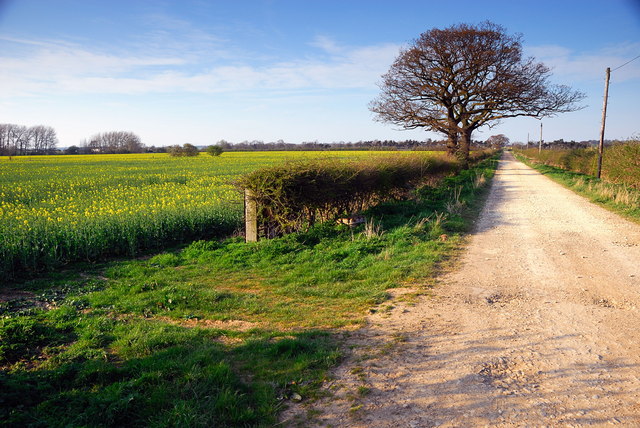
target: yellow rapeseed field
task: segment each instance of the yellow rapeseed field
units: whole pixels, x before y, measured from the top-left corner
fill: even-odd
[[[134,255],[143,249],[160,247],[185,241],[229,234],[240,226],[242,214],[242,196],[232,183],[239,175],[263,166],[309,158],[356,158],[380,154],[385,152],[342,151],[338,152],[228,152],[219,157],[203,155],[193,158],[172,158],[165,154],[93,155],[0,157],[0,273],[12,274],[45,268],[76,260],[94,260],[113,255]]]

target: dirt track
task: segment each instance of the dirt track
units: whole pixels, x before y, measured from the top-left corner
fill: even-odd
[[[316,426],[357,427],[564,426],[640,426],[640,227],[593,205],[518,162],[508,154],[502,160],[482,216],[457,269],[443,278],[431,297],[422,298],[415,304],[397,303],[392,311],[380,311],[371,317],[369,325],[349,339],[359,345],[335,373],[335,381],[326,386],[336,395],[312,406],[319,413],[314,419]],[[291,418],[308,410],[302,403],[284,414],[284,425],[293,424]]]

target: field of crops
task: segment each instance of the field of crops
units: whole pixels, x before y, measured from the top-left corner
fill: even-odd
[[[221,157],[172,158],[164,154],[59,156],[0,157],[0,274],[9,275],[46,268],[77,260],[93,261],[105,256],[133,256],[143,249],[154,248],[190,240],[230,234],[240,226],[242,215],[242,198],[232,181],[242,174],[263,166],[313,157],[334,158],[359,158],[388,152],[354,152],[268,152],[224,153]]]

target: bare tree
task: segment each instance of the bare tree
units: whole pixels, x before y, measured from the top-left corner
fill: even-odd
[[[53,152],[56,148],[58,141],[55,130],[51,127],[40,125],[31,127],[27,130],[29,143],[29,150],[35,154],[47,154]]]
[[[170,156],[175,157],[194,157],[200,155],[199,151],[197,147],[186,142],[183,146],[177,145],[167,146],[167,152]]]
[[[493,135],[489,137],[486,141],[486,144],[491,147],[496,148],[500,148],[505,146],[509,144],[510,141],[508,137],[507,137],[503,134],[499,134],[497,135]]]
[[[90,153],[139,153],[144,152],[145,147],[142,143],[140,137],[132,132],[124,131],[112,131],[108,132],[100,133],[91,137],[87,143],[86,139],[82,144]]]
[[[29,129],[25,126],[18,125],[13,127],[12,132],[12,137],[14,144],[17,149],[17,155],[27,155],[30,145],[30,140]]]
[[[184,152],[183,148],[179,145],[169,145],[171,146],[167,146],[166,150],[169,155],[169,156],[176,157],[180,157],[184,156]]]
[[[12,153],[12,148],[10,145],[10,127],[15,125],[7,124],[0,124],[0,155],[11,155],[16,153]]]
[[[522,58],[521,35],[510,36],[504,28],[489,21],[477,26],[462,24],[443,29],[433,29],[424,33],[406,49],[402,50],[381,83],[381,94],[369,104],[377,120],[399,125],[407,129],[423,128],[446,134],[449,153],[456,153],[466,164],[473,131],[483,126],[494,126],[502,119],[520,116],[546,117],[579,109],[576,105],[585,95],[566,86],[549,84],[550,70],[544,64],[536,62],[534,58]]]
[[[51,127],[39,125],[28,128],[26,126],[11,124],[0,124],[0,154],[11,155],[44,154],[52,153],[56,148],[58,141],[55,130]]]
[[[44,126],[33,126],[28,129],[28,137],[30,144],[29,148],[31,153],[36,154],[41,154],[43,149],[41,148],[44,144]]]
[[[11,156],[12,155],[22,155],[26,154],[29,147],[29,135],[27,127],[21,125],[11,124],[2,124],[0,127],[0,149],[3,154]]]

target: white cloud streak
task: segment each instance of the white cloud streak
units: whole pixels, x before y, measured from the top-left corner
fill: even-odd
[[[162,44],[157,39],[150,50],[140,45],[124,53],[106,49],[91,48],[62,40],[29,40],[0,36],[0,89],[5,97],[108,94],[131,95],[162,93],[249,93],[267,96],[273,92],[344,89],[373,89],[398,53],[400,46],[395,44],[351,47],[342,45],[328,36],[318,36],[309,43],[310,49],[299,58],[285,61],[267,61],[262,57],[257,61],[252,61],[246,52],[237,56],[218,47],[221,40],[207,34],[190,32],[189,46],[159,48]],[[621,65],[640,52],[640,43],[630,43],[611,47],[594,52],[576,52],[561,46],[538,46],[526,47],[526,55],[532,55],[552,68],[555,81],[571,83],[601,80],[605,68]],[[618,81],[640,79],[640,59],[616,71],[613,78]],[[216,45],[215,55],[208,55]]]
[[[183,92],[202,93],[290,91],[311,89],[316,90],[346,88],[373,88],[398,53],[399,46],[392,44],[361,47],[345,47],[324,36],[314,40],[311,44],[322,52],[310,52],[304,58],[265,64],[254,64],[242,59],[235,61],[225,59],[225,63],[209,64],[210,58],[193,58],[193,52],[186,52],[184,56],[177,55],[174,49],[170,55],[137,55],[134,51],[123,55],[91,49],[62,41],[46,41],[0,38],[0,44],[11,45],[19,49],[2,49],[5,53],[0,55],[0,89],[5,96],[40,96],[66,94],[138,94]]]
[[[593,52],[576,52],[561,46],[552,45],[528,47],[525,52],[552,68],[553,74],[560,79],[570,79],[576,81],[588,81],[603,80],[605,70],[608,66],[613,69],[623,64],[640,53],[640,43],[626,43],[620,45],[612,46]],[[619,82],[640,79],[640,60],[631,63],[615,72],[612,78]]]

